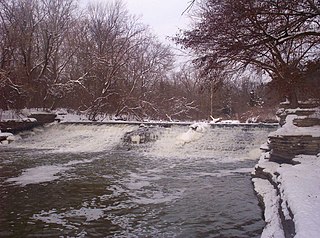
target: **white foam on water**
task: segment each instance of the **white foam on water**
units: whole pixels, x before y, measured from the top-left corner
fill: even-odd
[[[77,229],[78,222],[74,224],[67,219],[71,218],[75,218],[82,217],[85,219],[85,222],[89,222],[97,220],[104,217],[104,213],[103,209],[81,207],[83,208],[77,209],[72,209],[66,212],[58,213],[57,213],[56,209],[53,209],[49,211],[42,211],[42,212],[38,214],[34,214],[31,219],[38,220],[39,220],[45,223],[52,224],[58,224],[70,229]]]
[[[259,128],[253,128],[248,132],[240,127],[226,128],[220,127],[212,128],[208,127],[203,130],[198,131],[181,126],[172,126],[172,127],[164,129],[161,133],[158,140],[148,149],[144,153],[146,156],[159,158],[160,157],[182,159],[190,158],[194,159],[201,158],[216,158],[212,161],[219,162],[231,162],[247,160],[255,160],[259,158],[260,154],[259,146],[266,140],[268,134],[267,130]],[[251,141],[248,141],[248,134],[251,138]]]
[[[18,140],[13,146],[18,147],[36,149],[44,149],[53,150],[53,152],[69,152],[73,153],[86,152],[97,152],[111,149],[120,143],[125,133],[136,128],[135,126],[121,125],[79,125],[73,124],[69,125],[63,124],[58,124],[56,125],[52,125],[44,129],[36,129],[32,135],[26,138]]]
[[[179,146],[182,146],[193,141],[199,140],[201,138],[202,134],[202,132],[198,132],[193,130],[194,129],[189,129],[188,131],[177,136],[176,139],[175,144]]]
[[[209,127],[210,126],[206,123],[201,123],[201,122],[199,123],[195,123],[191,125],[187,132],[185,132],[181,134],[176,137],[176,144],[181,145],[185,145],[183,144],[189,143],[193,141],[199,140],[207,130]]]
[[[260,151],[257,148],[266,140],[268,132],[264,129],[258,128],[250,128],[248,133],[240,127],[227,128],[221,127],[212,128],[207,123],[195,123],[189,127],[183,126],[173,125],[169,128],[162,128],[157,131],[158,139],[154,142],[150,142],[146,145],[143,145],[143,154],[147,156],[160,157],[183,158],[210,158],[214,157],[218,160],[227,161],[231,158],[239,161],[249,159],[258,159]],[[139,126],[122,124],[116,125],[96,125],[66,124],[58,124],[42,129],[35,129],[34,134],[18,140],[10,146],[35,149],[47,149],[53,152],[69,152],[73,153],[86,152],[98,152],[110,150],[123,143],[122,140],[126,132],[136,130]],[[251,142],[246,142],[248,135],[254,137]],[[139,150],[139,144],[136,148]]]
[[[76,160],[63,164],[52,165],[48,165],[40,166],[32,168],[29,168],[23,171],[20,176],[12,178],[7,179],[6,182],[18,184],[17,185],[25,186],[31,184],[37,184],[46,182],[50,182],[59,179],[64,172],[73,168],[72,166],[75,165],[79,164],[90,163],[99,158],[94,159]]]
[[[162,191],[149,191],[141,193],[138,192],[132,193],[129,195],[133,196],[132,201],[137,204],[145,205],[152,204],[171,203],[175,200],[179,199],[182,195],[183,193],[183,191],[177,191],[170,193],[165,193]]]
[[[7,179],[6,181],[9,182],[13,182],[18,185],[25,186],[29,184],[36,184],[40,183],[53,181],[58,179],[61,177],[58,174],[68,170],[68,168],[62,166],[54,165],[47,165],[45,166],[41,166],[33,168],[25,169],[27,170],[23,171],[21,175],[17,177]]]
[[[181,197],[184,191],[182,190],[171,190],[168,188],[164,188],[163,186],[159,185],[159,181],[164,178],[164,171],[161,169],[151,169],[146,171],[138,173],[131,173],[126,177],[124,181],[120,181],[125,189],[126,193],[131,197],[131,201],[136,204],[145,204],[143,205],[152,204],[156,204],[172,202],[177,199]]]

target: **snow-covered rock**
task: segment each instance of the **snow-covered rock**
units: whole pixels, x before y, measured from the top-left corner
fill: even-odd
[[[15,136],[11,133],[4,133],[0,131],[0,144],[8,144],[14,141],[15,140]]]
[[[29,117],[31,118],[22,118],[22,121],[25,122],[37,122],[37,119],[35,118]]]
[[[155,141],[158,139],[159,133],[159,128],[155,127],[148,127],[143,124],[141,124],[138,129],[128,132],[124,135],[124,139],[123,137],[124,142],[131,144],[138,144],[150,142]]]
[[[267,224],[264,232],[261,237],[283,237],[281,236],[272,236],[273,233],[281,228],[291,237],[302,238],[317,237],[320,233],[320,155],[315,156],[305,155],[300,155],[293,158],[296,162],[295,165],[291,164],[280,164],[270,161],[263,156],[260,159],[253,174],[253,181],[255,190],[262,199],[265,207],[265,220]],[[280,224],[278,221],[280,217]]]
[[[274,132],[269,134],[268,142],[262,146],[263,153],[252,175],[255,190],[263,202],[266,225],[261,237],[293,237],[297,238],[318,237],[320,233],[320,137],[320,126],[318,122],[314,124],[300,122],[294,123],[298,119],[302,121],[311,118],[320,119],[320,108],[309,108],[306,110],[302,108],[294,109],[285,108],[280,112],[286,116],[282,119],[285,123],[281,128]],[[281,234],[280,230],[283,230],[283,234]]]
[[[252,179],[254,186],[255,190],[262,201],[263,205],[265,208],[264,217],[266,224],[262,234],[261,233],[261,238],[285,238],[280,216],[278,215],[279,205],[279,197],[276,190],[269,182],[263,179],[255,178]]]

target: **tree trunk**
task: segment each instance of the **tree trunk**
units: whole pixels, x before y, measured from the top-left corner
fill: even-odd
[[[294,109],[295,108],[299,107],[299,105],[296,91],[294,87],[289,89],[288,98],[290,106],[290,108]]]

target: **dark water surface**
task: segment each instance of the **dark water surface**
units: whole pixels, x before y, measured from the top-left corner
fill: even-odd
[[[260,237],[264,225],[250,179],[250,173],[259,156],[258,146],[264,142],[270,129],[256,128],[208,128],[203,132],[195,134],[182,126],[158,130],[159,140],[151,143],[131,146],[123,145],[121,138],[125,132],[137,128],[130,126],[66,126],[58,125],[38,131],[19,140],[9,146],[0,146],[0,237]]]

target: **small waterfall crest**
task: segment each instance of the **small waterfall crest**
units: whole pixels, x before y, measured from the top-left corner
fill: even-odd
[[[258,147],[265,141],[266,134],[273,129],[255,127],[249,128],[241,126],[229,127],[213,127],[209,124],[203,123],[196,123],[188,127],[185,125],[171,125],[170,127],[154,126],[144,126],[125,124],[103,124],[99,125],[93,124],[56,124],[41,128],[37,128],[30,132],[20,134],[19,139],[14,142],[11,146],[21,148],[40,150],[49,150],[55,152],[70,152],[68,153],[112,151],[127,144],[131,150],[140,152],[146,156],[157,157],[188,158],[207,158],[214,157],[228,159],[229,157],[241,159],[257,158],[259,151]]]

